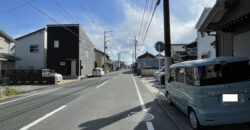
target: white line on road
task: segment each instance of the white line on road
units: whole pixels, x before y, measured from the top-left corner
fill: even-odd
[[[139,100],[141,105],[142,111],[147,111],[146,107],[141,95],[137,84],[133,75],[132,76],[134,82],[138,97],[139,97]],[[154,128],[152,122],[148,121],[147,120],[146,125],[148,130],[154,130]]]
[[[146,123],[148,130],[154,130],[154,128],[152,122],[148,122],[148,120]]]
[[[109,81],[105,81],[105,82],[97,86],[96,88],[98,88],[102,86],[108,82]]]
[[[80,82],[82,81],[78,82],[75,82],[69,83],[57,88],[46,91],[45,92],[37,93],[24,97],[23,97],[16,99],[4,102],[0,103],[0,106],[4,104],[5,104],[17,101],[31,97],[39,95],[50,92],[60,89],[66,86],[73,85],[80,83],[82,83],[86,81],[89,81],[87,80],[83,80],[85,81]],[[90,78],[89,80],[91,80]]]
[[[62,106],[51,112],[38,119],[27,125],[21,128],[20,130],[27,130],[33,126],[44,120],[57,112],[65,108],[67,106],[65,105]]]
[[[39,95],[50,92],[60,89],[63,87],[65,86],[63,86],[61,87],[50,90],[44,92],[38,93],[24,97],[12,100],[1,103],[0,104],[1,105],[13,102],[24,99],[34,96]]]
[[[116,76],[111,79],[114,79],[116,78],[120,75],[116,75]]]
[[[134,75],[133,77],[132,75],[133,79],[136,89],[139,99],[141,106],[143,111],[147,111],[146,108],[146,107],[143,100],[139,90],[138,87],[138,86],[135,80]]]

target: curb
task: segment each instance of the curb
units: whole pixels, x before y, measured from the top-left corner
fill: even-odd
[[[164,93],[160,91],[158,97],[159,98],[155,97],[156,94],[158,94],[154,92],[156,91],[158,92],[159,90],[151,85],[150,84],[148,81],[142,78],[140,80],[144,85],[152,94],[153,98],[154,97],[154,101],[157,102],[158,106],[160,106],[160,107],[166,115],[168,115],[171,121],[173,121],[173,122],[177,127],[180,130],[186,130],[186,128],[182,127],[181,123],[178,123],[178,122],[170,112],[166,110],[164,105],[163,104],[163,100],[165,100],[165,97]],[[163,97],[164,99],[162,99]]]
[[[173,122],[178,128],[180,130],[185,130],[185,128],[181,127],[181,124],[180,124],[176,121],[172,115],[172,113],[171,115],[169,111],[168,113],[168,111],[164,109],[164,107],[160,102],[159,100],[155,99],[155,100],[157,103],[162,109],[164,113],[168,115]]]

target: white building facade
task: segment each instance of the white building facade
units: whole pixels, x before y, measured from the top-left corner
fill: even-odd
[[[204,21],[207,17],[211,10],[211,8],[204,8],[204,9],[196,25],[197,33],[197,58],[199,59],[208,58],[212,58],[216,57],[216,50],[214,46],[213,47],[212,43],[215,42],[215,36],[210,36],[204,33],[205,34],[203,34],[198,31],[203,23]]]
[[[46,28],[43,28],[29,34],[19,37],[15,39],[17,43],[16,42],[15,51],[15,55],[19,55],[18,56],[23,59],[19,61],[16,64],[16,69],[39,69],[46,68],[47,62],[46,64],[47,58],[47,34]]]

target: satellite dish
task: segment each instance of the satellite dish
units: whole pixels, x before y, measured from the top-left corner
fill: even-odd
[[[155,44],[155,47],[156,51],[161,52],[163,52],[165,49],[165,44],[163,42],[159,41]]]

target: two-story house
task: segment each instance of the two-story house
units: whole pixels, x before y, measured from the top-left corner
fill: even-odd
[[[1,71],[4,70],[11,70],[15,69],[15,64],[17,60],[19,60],[21,59],[16,56],[11,54],[10,43],[15,43],[15,40],[7,34],[1,30],[0,31],[0,74],[1,76]]]
[[[54,70],[59,73],[60,73],[65,77],[84,77],[92,74],[92,71],[94,67],[95,58],[94,45],[90,40],[87,35],[79,24],[66,24],[62,25],[47,25],[47,27],[17,38],[16,39],[17,43],[15,51],[16,55],[20,56],[23,60],[17,63],[16,67],[20,69],[39,69],[46,68]]]
[[[250,40],[250,1],[248,0],[217,0],[216,3],[207,16],[204,20],[199,29],[200,33],[206,33],[207,35],[214,36],[216,40],[215,44],[216,48],[216,54],[218,57],[221,56],[237,56],[246,57],[250,59],[250,52],[249,54],[250,46],[249,42]],[[216,35],[215,35],[210,32],[216,32]]]
[[[106,59],[105,63],[106,61],[106,72],[109,72],[113,70],[113,62],[110,60],[108,55],[101,51],[97,49],[95,49],[95,67],[105,68],[104,67],[104,58]]]
[[[204,9],[197,23],[196,24],[195,28],[197,29],[197,58],[199,59],[208,58],[212,58],[216,57],[216,55],[215,46],[213,45],[215,42],[215,38],[214,36],[210,36],[205,33],[202,33],[198,30],[200,30],[201,26],[206,18],[207,18],[209,14],[212,9],[213,8],[204,8]]]

